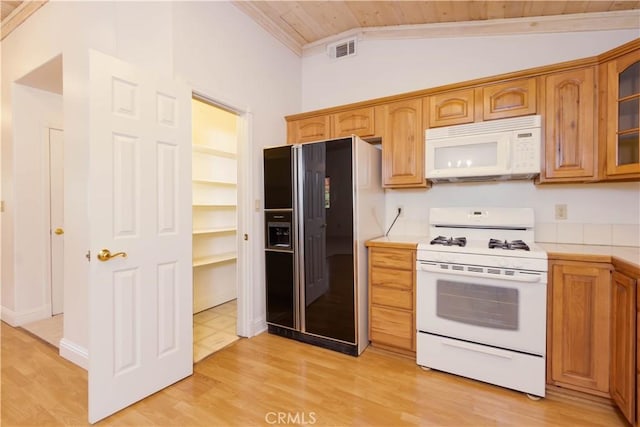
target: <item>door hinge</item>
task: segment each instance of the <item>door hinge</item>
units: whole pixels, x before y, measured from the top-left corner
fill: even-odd
[[[87,259],[89,263],[91,259],[91,253],[89,249],[85,255],[85,256]]]

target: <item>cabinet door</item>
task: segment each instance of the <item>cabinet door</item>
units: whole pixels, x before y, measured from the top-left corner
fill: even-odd
[[[383,186],[388,188],[419,187],[426,187],[426,182],[424,176],[424,129],[422,123],[422,99],[413,99],[405,101],[396,102],[376,107],[376,120],[380,119],[382,123],[382,164]]]
[[[609,387],[610,311],[610,279],[609,268],[589,263],[553,263],[551,267],[551,323],[548,327],[551,338],[550,358],[552,383],[570,388],[603,396],[608,396]]]
[[[595,113],[595,79],[594,67],[576,70],[549,75],[545,79],[545,134],[544,181],[562,180],[586,180],[594,177],[596,168],[595,162],[597,149],[595,135],[595,124],[597,120]]]
[[[362,137],[369,137],[375,135],[374,114],[374,107],[369,107],[333,114],[332,117],[332,122],[333,126],[332,137],[340,137],[354,135]]]
[[[520,116],[532,114],[536,113],[536,78],[524,79],[491,85],[481,88],[483,104],[483,119],[487,120]]]
[[[428,97],[429,121],[428,127],[436,127],[470,123],[474,122],[474,89],[465,89],[456,91],[433,95]]]
[[[636,330],[635,326],[636,314],[635,308],[636,302],[636,285],[634,280],[618,272],[614,272],[611,291],[611,364],[610,388],[611,396],[629,422],[633,424],[635,420],[635,373],[636,369],[635,348]]]
[[[287,142],[290,144],[316,141],[330,138],[331,131],[330,130],[330,115],[307,118],[293,121],[287,123]]]
[[[640,140],[639,136],[640,124],[640,51],[635,51],[622,57],[604,64],[603,74],[606,75],[606,102],[605,106],[607,118],[606,147],[606,170],[607,176],[616,177],[622,175],[629,175],[623,177],[636,178],[640,177]]]

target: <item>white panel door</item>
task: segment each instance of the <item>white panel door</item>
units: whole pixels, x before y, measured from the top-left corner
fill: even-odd
[[[50,128],[49,131],[49,171],[50,177],[49,182],[50,212],[50,247],[51,269],[51,299],[52,315],[62,314],[63,310],[64,280],[64,149],[63,130]]]
[[[89,422],[95,422],[191,374],[193,370],[192,363],[191,136],[190,89],[176,82],[162,80],[157,76],[99,52],[90,51],[90,156],[89,211],[91,242],[89,300]],[[108,249],[114,257],[102,262],[98,256],[102,249]]]

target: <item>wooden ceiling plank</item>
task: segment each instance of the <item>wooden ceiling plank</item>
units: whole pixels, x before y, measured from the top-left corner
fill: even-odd
[[[487,15],[487,19],[491,20],[492,19],[504,19],[506,11],[506,6],[504,1],[486,1]]]
[[[505,18],[520,18],[524,16],[524,10],[526,2],[524,1],[509,1],[505,3]]]
[[[543,10],[542,14],[545,16],[562,15],[565,8],[567,2],[561,1],[545,1]]]
[[[608,11],[615,11],[624,10],[635,9],[639,7],[640,7],[640,2],[638,1],[613,1]]]
[[[359,27],[374,27],[379,26],[398,25],[384,20],[393,15],[389,13],[390,5],[383,1],[349,1],[347,5],[359,22]],[[395,16],[392,21],[395,22]]]
[[[469,20],[475,21],[476,20],[484,20],[488,19],[487,14],[486,1],[479,1],[476,0],[472,1],[468,1],[464,2],[468,8]]]
[[[436,1],[436,10],[437,22],[456,22],[455,15],[455,11],[453,5],[454,2],[450,1]]]

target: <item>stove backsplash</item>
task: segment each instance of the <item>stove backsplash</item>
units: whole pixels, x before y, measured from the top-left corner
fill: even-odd
[[[507,182],[439,184],[427,190],[386,190],[386,222],[388,228],[400,206],[403,211],[389,235],[429,235],[428,207],[477,206],[524,207],[533,207],[535,211],[536,225],[535,234],[537,242],[562,243],[626,246],[640,246],[640,182],[624,183],[574,184],[535,186],[531,181],[511,181]],[[555,220],[555,204],[563,204],[567,206],[567,220]]]

